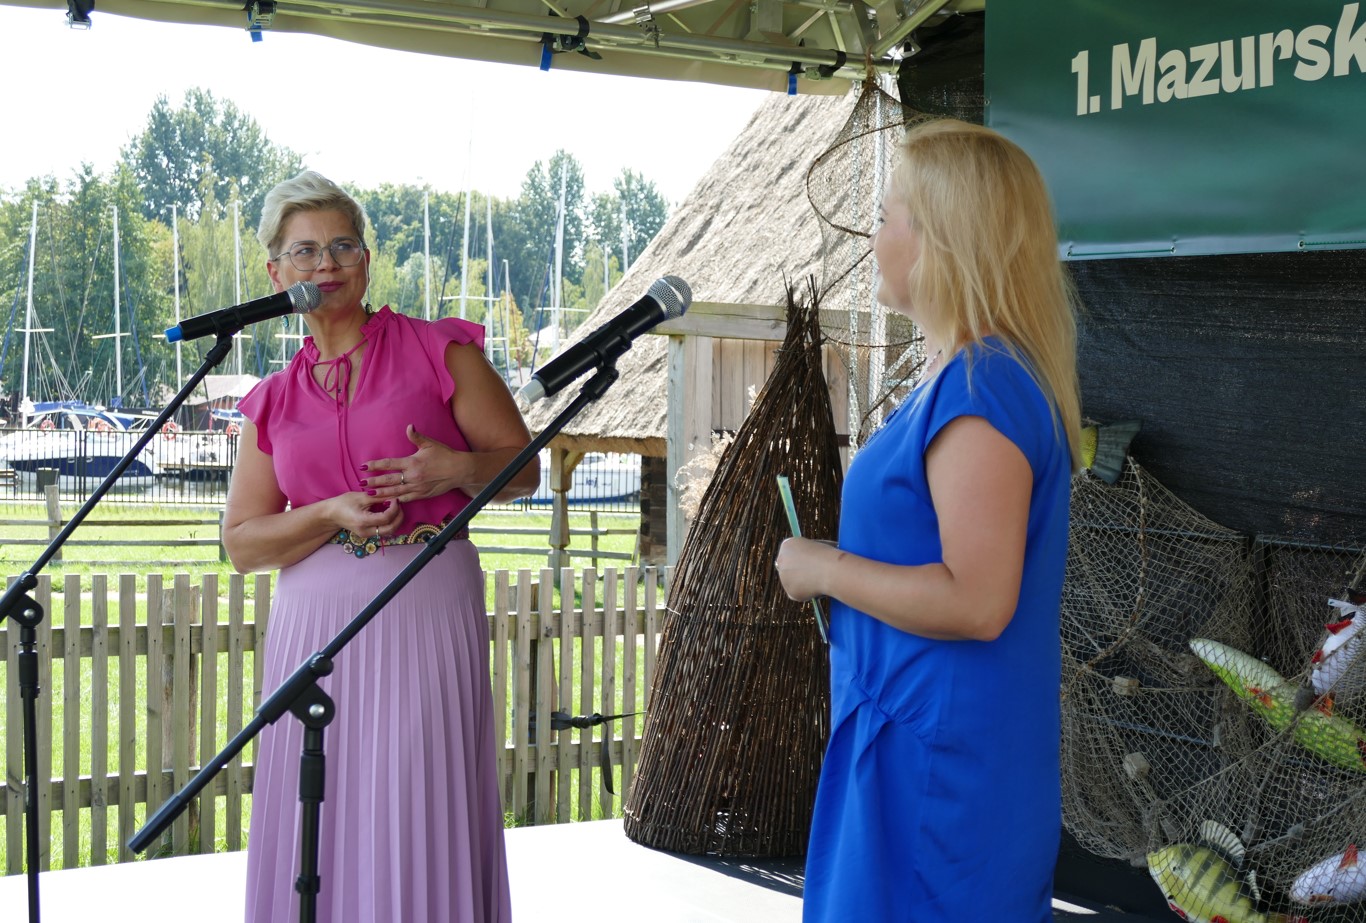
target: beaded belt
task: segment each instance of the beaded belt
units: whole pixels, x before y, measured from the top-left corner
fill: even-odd
[[[357,558],[362,558],[380,551],[383,547],[427,542],[439,534],[445,523],[441,525],[421,524],[408,533],[382,537],[378,535],[354,536],[350,531],[343,529],[329,539],[329,543],[341,545],[344,552]],[[468,539],[468,528],[463,528],[455,535],[455,539]]]

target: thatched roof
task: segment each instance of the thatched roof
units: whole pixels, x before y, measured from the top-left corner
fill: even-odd
[[[784,278],[799,282],[809,273],[820,274],[821,229],[807,197],[804,178],[813,160],[827,149],[851,113],[857,94],[844,97],[788,96],[775,94],[759,108],[749,124],[713,165],[624,276],[578,329],[582,334],[593,330],[640,299],[654,280],[667,273],[679,276],[691,285],[695,303],[774,305],[785,303]],[[667,336],[645,335],[617,363],[620,379],[607,394],[569,423],[552,444],[577,451],[619,451],[659,457],[665,456],[667,393]],[[577,385],[535,405],[527,414],[528,426],[539,433],[578,393]]]

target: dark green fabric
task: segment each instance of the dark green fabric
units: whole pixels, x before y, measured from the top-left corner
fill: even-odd
[[[1017,141],[1037,160],[1057,203],[1062,254],[1073,259],[1113,255],[1176,255],[1366,247],[1366,173],[1359,166],[1366,145],[1366,5],[1312,0],[1294,4],[1257,0],[1233,4],[1205,4],[1160,0],[1141,3],[1089,0],[994,0],[988,13],[985,61],[987,123]],[[1151,38],[1151,83],[1139,79],[1137,95],[1116,95],[1115,61],[1136,62]],[[1188,87],[1210,93],[1161,101],[1163,75],[1177,72],[1183,60]],[[1290,54],[1283,60],[1273,46],[1270,68],[1263,66],[1262,36],[1289,36]],[[1086,55],[1087,83],[1080,90],[1079,55]]]

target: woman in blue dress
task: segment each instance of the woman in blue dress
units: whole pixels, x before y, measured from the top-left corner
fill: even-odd
[[[943,119],[909,131],[885,196],[874,245],[881,303],[912,318],[924,335],[929,359],[918,387],[856,454],[845,480],[838,545],[800,539],[785,541],[776,562],[784,588],[794,600],[830,596],[831,731],[816,800],[806,866],[805,921],[1051,922],[1051,891],[1060,833],[1059,605],[1067,542],[1070,473],[1076,468],[1079,424],[1074,297],[1059,259],[1051,206],[1041,176],[1024,151],[989,128]]]

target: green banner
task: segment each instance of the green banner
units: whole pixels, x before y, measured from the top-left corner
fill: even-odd
[[[1058,213],[1061,251],[1065,258],[1206,254],[1366,247],[1366,4],[1354,2],[1243,0],[1237,4],[1161,0],[993,0],[988,11],[985,65],[989,124],[1015,140],[1033,156],[1048,180]]]

